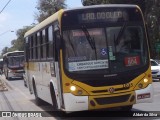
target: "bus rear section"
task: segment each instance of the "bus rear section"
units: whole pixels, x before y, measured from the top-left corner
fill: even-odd
[[[149,58],[149,54],[146,31],[142,13],[138,6],[127,6],[123,5],[119,6],[115,5],[108,5],[106,6],[99,6],[87,7],[83,9],[78,9],[65,11],[62,15],[61,21],[62,23],[61,27],[62,31],[62,50],[60,51],[61,61],[60,60],[61,69],[63,92],[63,106],[66,111],[75,111],[90,110],[116,107],[120,107],[126,110],[132,109],[133,104],[151,102],[153,98],[152,81]]]

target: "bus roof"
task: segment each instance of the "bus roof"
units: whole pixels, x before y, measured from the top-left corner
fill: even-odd
[[[24,53],[24,51],[20,51],[16,50],[17,51],[8,52],[4,54],[3,53],[3,57],[4,57],[10,54],[20,52]]]
[[[41,29],[50,24],[59,19],[58,17],[60,17],[59,15],[66,11],[71,11],[85,9],[95,8],[106,7],[110,7],[125,8],[133,8],[131,7],[135,8],[139,8],[140,9],[137,5],[127,4],[106,4],[102,5],[98,5],[86,6],[69,9],[65,9],[67,10],[62,9],[58,11],[54,14],[47,18],[45,20],[38,24],[34,27],[25,33],[24,37],[28,36],[37,31]]]
[[[110,7],[124,8],[141,8],[137,5],[131,4],[100,4],[102,5],[98,5],[86,6],[74,8],[65,10],[65,11],[76,10],[84,9],[97,8]]]
[[[25,33],[24,37],[25,37],[43,28],[47,25],[50,24],[55,21],[58,20],[59,13],[60,14],[65,10],[62,9],[60,10],[46,19],[34,27],[30,30]]]

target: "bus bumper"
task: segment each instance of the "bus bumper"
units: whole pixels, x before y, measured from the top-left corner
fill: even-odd
[[[135,91],[136,97],[136,103],[148,103],[153,102],[153,85],[151,84],[149,84],[148,87],[144,88],[146,89],[137,90]]]
[[[18,78],[23,78],[23,73],[8,73],[8,77],[11,78],[15,79]]]
[[[63,109],[67,112],[81,111],[88,110],[102,109],[107,108],[120,107],[127,106],[139,103],[148,103],[153,101],[153,87],[151,83],[149,86],[144,89],[127,92],[119,95],[118,94],[112,95],[108,95],[90,96],[76,96],[70,93],[65,93],[63,94],[64,102],[65,109]]]
[[[26,72],[23,70],[9,70],[8,74],[8,78],[23,78],[23,74]]]
[[[69,112],[80,111],[88,110],[88,96],[76,96],[70,93],[64,93],[63,98],[64,96],[64,99],[65,111]]]

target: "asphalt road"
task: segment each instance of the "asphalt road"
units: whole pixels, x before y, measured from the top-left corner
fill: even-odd
[[[8,89],[8,91],[1,91],[0,94],[0,110],[3,111],[16,111],[20,112],[29,111],[39,111],[43,112],[41,114],[48,117],[41,118],[42,120],[44,119],[46,120],[55,119],[98,119],[107,119],[105,118],[112,120],[118,119],[119,120],[126,120],[130,119],[139,120],[160,120],[160,118],[155,116],[158,115],[160,116],[160,82],[153,82],[154,90],[154,99],[153,103],[143,103],[134,105],[132,111],[133,113],[131,114],[135,113],[135,116],[131,117],[106,117],[104,114],[114,114],[113,112],[107,110],[104,112],[99,111],[97,112],[79,112],[68,114],[67,115],[62,112],[63,113],[58,112],[54,112],[52,111],[52,107],[51,105],[44,102],[45,103],[41,106],[38,106],[35,104],[34,95],[31,95],[29,92],[28,88],[25,87],[23,81],[24,80],[9,80],[11,81],[5,80],[4,76],[0,76],[0,79],[3,79],[5,82]],[[19,117],[15,117],[16,119],[17,120],[21,120]],[[34,118],[34,120],[41,119],[39,118]],[[149,117],[144,117],[146,115],[151,116]],[[98,116],[94,115],[96,114],[100,114]],[[29,120],[28,119],[30,120],[32,118],[25,119]],[[139,114],[141,113],[142,111],[142,114]],[[116,112],[115,116],[117,114]],[[142,116],[140,115],[143,115],[143,118]],[[122,113],[117,113],[120,114]],[[90,115],[85,115],[88,114]]]

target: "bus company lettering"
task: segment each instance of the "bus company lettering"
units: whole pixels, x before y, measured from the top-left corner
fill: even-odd
[[[86,13],[82,14],[82,21],[97,20],[113,19],[123,18],[121,17],[123,17],[123,13],[120,11],[116,11],[114,12],[104,12],[90,13]]]

